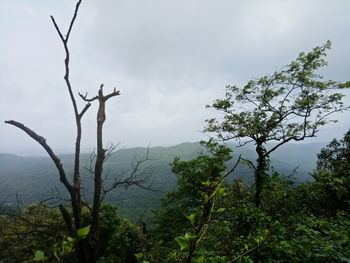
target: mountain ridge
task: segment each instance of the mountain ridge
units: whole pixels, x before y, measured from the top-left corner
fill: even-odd
[[[198,142],[186,142],[178,145],[167,147],[158,146],[149,148],[149,156],[152,160],[144,166],[154,170],[151,179],[157,191],[153,192],[134,187],[117,189],[110,194],[106,200],[117,205],[121,213],[134,219],[146,210],[155,209],[159,204],[159,200],[166,192],[171,190],[175,187],[177,178],[172,174],[170,164],[176,156],[186,160],[194,158],[201,152],[202,148]],[[40,200],[44,196],[57,195],[62,199],[67,197],[58,176],[55,166],[48,156],[21,156],[0,153],[0,201],[7,196],[20,193],[25,204]],[[274,169],[288,176],[294,169],[296,164],[301,165],[294,177],[299,181],[311,180],[309,174],[315,166],[316,155],[324,145],[319,143],[286,145],[271,155],[271,162]],[[105,162],[105,170],[111,169],[111,177],[129,169],[134,158],[141,158],[147,154],[148,147],[137,147],[133,148],[119,149]],[[253,161],[256,159],[254,145],[248,145],[242,148],[233,148],[233,159],[238,158],[239,154]],[[234,177],[229,178],[229,183],[235,178],[240,178],[248,182],[253,182],[252,171],[242,164],[237,170]],[[71,179],[73,168],[73,154],[59,155],[69,177]],[[82,169],[83,184],[87,197],[91,192],[92,179],[86,169]],[[82,167],[89,165],[90,153],[82,153],[81,158]],[[111,178],[104,183],[111,183]],[[232,165],[232,160],[228,165]]]

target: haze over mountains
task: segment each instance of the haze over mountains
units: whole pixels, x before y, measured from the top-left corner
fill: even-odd
[[[52,202],[62,202],[62,199],[66,198],[65,191],[59,181],[58,174],[54,165],[50,158],[43,156],[20,156],[9,154],[0,154],[0,202],[6,199],[6,203],[10,204],[14,202],[16,193],[20,195],[22,203],[26,204],[48,198],[54,198]],[[159,204],[159,199],[168,191],[174,188],[176,184],[176,176],[172,174],[170,164],[176,156],[185,159],[191,159],[196,157],[202,149],[199,143],[185,143],[170,147],[158,147],[150,148],[150,160],[142,168],[153,169],[150,179],[151,187],[154,191],[145,190],[134,186],[127,188],[117,188],[107,196],[106,201],[116,204],[123,215],[135,219],[145,211],[149,212]],[[273,153],[270,160],[274,169],[287,176],[292,174],[293,170],[298,167],[297,171],[293,174],[293,178],[298,182],[312,179],[308,173],[314,169],[317,155],[321,148],[326,146],[326,143],[307,143],[303,144],[287,144]],[[147,148],[134,148],[130,149],[120,149],[105,162],[105,171],[110,171],[105,182],[107,186],[116,175],[130,171],[132,162],[135,156],[140,159],[146,155]],[[254,145],[247,145],[241,148],[236,148],[232,146],[234,159],[240,154],[245,158],[254,161],[256,157],[254,150]],[[252,171],[247,167],[241,164],[229,181],[239,177],[248,182],[252,182]],[[88,171],[83,169],[83,185],[86,198],[89,200],[91,191],[92,179]],[[73,154],[59,156],[68,174],[72,175],[73,159]],[[89,166],[90,154],[82,154],[81,161],[82,166]],[[233,161],[227,165],[232,165]]]

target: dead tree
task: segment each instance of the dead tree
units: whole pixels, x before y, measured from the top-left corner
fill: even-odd
[[[92,220],[90,232],[90,239],[92,248],[92,253],[91,257],[96,260],[98,255],[98,247],[99,225],[99,213],[101,205],[102,199],[102,184],[103,164],[105,160],[107,150],[103,148],[103,125],[106,119],[105,108],[105,104],[108,99],[112,97],[120,95],[120,92],[115,89],[114,87],[114,91],[107,95],[103,95],[103,84],[101,84],[98,95],[90,99],[85,96],[80,95],[83,100],[89,103],[95,100],[98,100],[99,104],[97,115],[97,155],[95,163],[94,176],[94,192],[92,210]]]
[[[73,107],[76,124],[76,132],[75,149],[74,164],[73,183],[68,181],[63,165],[60,160],[47,143],[45,139],[23,124],[12,120],[4,122],[15,126],[21,129],[40,144],[44,148],[55,164],[60,176],[60,180],[68,191],[70,196],[73,215],[73,220],[71,214],[62,206],[59,206],[67,228],[68,234],[74,235],[74,230],[82,229],[81,201],[80,164],[80,158],[81,136],[82,132],[81,125],[81,121],[83,116],[91,105],[91,103],[87,103],[84,108],[79,112],[77,104],[70,81],[70,70],[69,66],[70,60],[70,54],[68,46],[69,38],[81,4],[82,0],[79,0],[76,5],[73,17],[71,21],[67,32],[64,37],[53,16],[50,16],[56,30],[63,44],[65,52],[65,58],[64,62],[65,66],[65,71],[64,78],[69,94]],[[80,261],[87,261],[88,257],[87,252],[88,251],[87,242],[83,241],[78,243],[77,251],[78,257]],[[73,229],[72,222],[74,220],[74,227]]]
[[[41,136],[28,127],[21,123],[13,120],[4,121],[5,123],[10,124],[22,130],[42,146],[53,161],[58,171],[60,180],[69,194],[72,211],[68,210],[62,205],[60,205],[60,210],[65,223],[68,235],[74,236],[83,226],[81,210],[83,206],[87,206],[91,212],[91,225],[88,237],[84,239],[79,239],[76,249],[77,256],[80,262],[96,262],[98,258],[99,232],[99,213],[103,199],[108,192],[120,185],[130,186],[131,184],[140,186],[145,182],[145,178],[138,179],[140,165],[148,159],[148,150],[146,157],[133,166],[129,175],[118,181],[117,178],[114,182],[108,189],[103,186],[103,164],[109,154],[107,150],[103,148],[103,125],[106,119],[105,106],[108,99],[120,95],[120,93],[116,88],[110,93],[106,95],[103,94],[103,83],[100,87],[96,96],[91,98],[87,98],[87,94],[84,96],[79,93],[79,95],[86,103],[84,107],[79,111],[70,80],[70,54],[68,46],[69,38],[81,4],[82,0],[78,0],[67,33],[64,35],[52,15],[50,17],[62,43],[65,51],[65,57],[64,61],[65,69],[64,79],[71,101],[73,107],[76,124],[76,133],[74,163],[73,181],[68,180],[66,172],[61,161],[51,148],[47,143],[45,138]],[[97,116],[97,153],[93,172],[94,178],[94,185],[93,202],[91,206],[82,200],[80,168],[80,152],[82,129],[81,124],[82,118],[91,105],[92,101],[98,101],[99,105]]]

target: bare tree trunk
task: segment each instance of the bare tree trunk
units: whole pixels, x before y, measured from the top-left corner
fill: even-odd
[[[97,117],[97,155],[95,165],[94,190],[93,204],[92,215],[91,236],[93,243],[93,253],[92,257],[97,258],[99,247],[98,249],[99,227],[99,212],[101,205],[102,175],[103,171],[103,164],[105,157],[105,149],[103,149],[103,126],[105,119],[105,102],[103,99],[102,86],[99,91],[99,107]]]
[[[60,159],[54,153],[47,143],[45,139],[21,123],[12,120],[4,122],[15,126],[24,131],[44,148],[55,164],[58,171],[60,180],[63,184],[70,195],[72,210],[72,214],[61,204],[60,210],[65,223],[68,234],[72,236],[76,235],[76,231],[83,227],[81,208],[83,204],[81,196],[80,159],[82,129],[81,124],[81,119],[90,106],[92,101],[99,100],[99,107],[97,115],[97,154],[94,173],[94,190],[93,203],[91,215],[91,228],[88,238],[79,240],[76,249],[76,254],[80,262],[96,262],[98,257],[99,231],[99,213],[104,195],[121,184],[131,185],[133,184],[140,185],[144,180],[137,180],[138,172],[140,165],[149,158],[147,153],[147,157],[136,164],[130,176],[120,183],[115,181],[111,187],[104,191],[102,196],[102,182],[103,166],[106,156],[106,151],[103,147],[103,125],[106,119],[105,110],[105,104],[108,99],[115,96],[120,95],[120,92],[115,90],[106,96],[103,95],[103,84],[101,85],[97,96],[89,99],[79,94],[82,99],[87,102],[81,111],[79,111],[77,105],[70,81],[70,70],[69,66],[70,60],[70,54],[68,46],[69,37],[76,19],[80,5],[83,0],[78,0],[66,34],[62,33],[53,16],[50,17],[63,45],[65,53],[65,57],[64,61],[65,69],[64,79],[71,101],[73,107],[76,124],[76,133],[74,163],[73,183],[68,180],[64,169]]]
[[[81,96],[84,100],[90,102],[94,100],[99,100],[99,106],[97,114],[97,155],[95,164],[94,177],[94,191],[92,213],[91,226],[89,238],[90,244],[90,253],[89,262],[96,262],[98,257],[99,245],[99,214],[101,206],[102,200],[102,184],[103,164],[105,160],[106,155],[106,151],[103,147],[103,125],[106,119],[105,108],[105,104],[108,99],[114,96],[120,95],[120,92],[114,88],[113,92],[105,96],[103,94],[103,85],[102,83],[98,92],[98,96],[91,99],[87,99],[86,96]]]

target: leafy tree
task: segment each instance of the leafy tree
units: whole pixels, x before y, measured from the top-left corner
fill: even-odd
[[[256,208],[249,200],[249,187],[237,183],[229,187],[222,206],[226,208],[225,212],[211,227],[201,247],[204,255],[212,254],[226,258],[226,262],[251,262],[255,261],[264,262],[348,262],[350,253],[349,240],[349,214],[344,212],[336,212],[333,216],[324,217],[323,210],[319,211],[323,201],[324,196],[319,194],[317,182],[309,182],[296,186],[287,178],[283,178],[276,173],[267,179],[264,185],[270,191],[263,191],[262,197],[263,201],[261,208]]]
[[[268,179],[267,177],[264,185],[261,197],[262,201],[261,209],[264,211],[274,219],[280,220],[283,218],[287,218],[293,214],[298,212],[299,207],[296,207],[294,200],[294,194],[295,188],[293,180],[287,177],[281,175],[275,171]]]
[[[291,215],[290,219],[284,222],[276,221],[275,233],[272,234],[261,251],[261,255],[273,262],[349,262],[350,257],[349,234],[349,226],[350,220],[349,216],[343,213],[339,213],[334,218],[323,218],[315,215],[305,214]]]
[[[332,46],[329,40],[323,45],[307,53],[300,53],[297,59],[275,73],[250,81],[242,88],[237,86],[226,86],[226,98],[216,100],[210,107],[223,113],[223,120],[215,118],[207,120],[207,126],[206,131],[217,133],[219,139],[226,140],[237,139],[241,146],[251,142],[255,142],[258,157],[255,169],[255,182],[256,186],[255,201],[256,206],[259,207],[261,202],[261,192],[264,179],[267,175],[270,154],[284,144],[293,141],[300,141],[310,137],[315,137],[320,127],[335,121],[329,117],[334,113],[349,109],[342,103],[343,94],[336,92],[338,88],[350,88],[350,82],[342,83],[331,80],[325,80],[316,71],[328,64],[325,59],[327,50]],[[270,142],[275,142],[269,149],[266,143]]]
[[[156,213],[157,233],[156,237],[160,238],[169,244],[174,243],[174,235],[182,253],[171,253],[170,257],[176,258],[184,262],[193,262],[196,249],[201,241],[205,238],[209,227],[213,222],[213,217],[223,212],[225,208],[217,207],[217,199],[221,197],[224,193],[223,182],[228,175],[233,172],[239,160],[233,168],[226,172],[226,163],[231,157],[231,151],[232,150],[211,140],[210,141],[201,143],[207,148],[198,157],[192,160],[186,161],[176,158],[172,164],[172,170],[178,178],[178,184],[176,189],[165,196],[162,201],[162,208]],[[170,250],[165,248],[166,252],[161,253],[161,256],[165,256]]]
[[[327,195],[328,207],[329,209],[333,208],[350,209],[350,129],[340,141],[334,139],[328,144],[326,148],[321,149],[321,152],[318,154],[317,167],[313,175],[316,181],[322,188]]]
[[[133,224],[126,219],[122,219],[117,216],[117,209],[111,205],[104,204],[101,208],[101,221],[100,244],[101,248],[98,262],[125,263],[123,262],[132,263],[136,263],[137,261],[135,254],[142,253],[144,252],[146,245],[146,240],[139,227]]]

